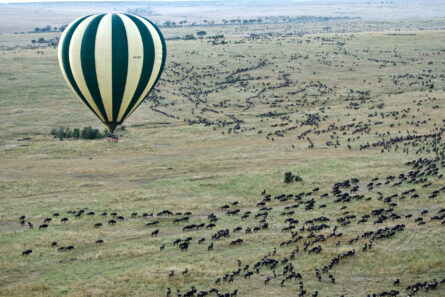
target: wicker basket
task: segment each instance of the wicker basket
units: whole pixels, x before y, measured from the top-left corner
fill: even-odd
[[[118,143],[118,137],[116,135],[112,135],[107,137],[107,142],[112,143]]]

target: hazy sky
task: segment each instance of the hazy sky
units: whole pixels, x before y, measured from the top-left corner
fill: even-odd
[[[130,1],[135,2],[133,1],[150,2],[159,2],[166,1],[170,2],[175,1],[213,1],[211,0],[0,0],[0,3],[8,3],[41,2],[93,2],[102,2],[117,1],[121,2]],[[317,0],[293,0],[293,2],[317,2]],[[323,2],[337,2],[339,1],[344,2],[344,0],[327,0],[329,1],[324,0]],[[347,2],[360,2],[365,0],[350,0]],[[382,1],[382,0],[370,0],[371,2]],[[390,0],[383,0],[385,1],[392,1]],[[242,1],[244,0],[240,0],[238,1]],[[253,0],[248,0],[251,1]]]
[[[83,2],[92,2],[96,1],[101,2],[118,1],[122,2],[129,1],[133,1],[131,2],[137,1],[152,2],[149,0],[0,0],[0,3],[15,3],[34,2]],[[208,0],[155,0],[155,2],[166,1],[210,1]]]

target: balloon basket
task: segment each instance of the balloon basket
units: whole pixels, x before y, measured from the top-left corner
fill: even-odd
[[[113,134],[109,135],[108,134],[107,141],[109,143],[118,143],[118,136]]]

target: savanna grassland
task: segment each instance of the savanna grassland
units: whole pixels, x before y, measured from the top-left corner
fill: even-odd
[[[60,127],[81,128],[89,125],[102,130],[101,124],[81,103],[66,85],[59,70],[56,49],[52,47],[32,47],[31,39],[57,37],[59,33],[0,35],[0,296],[166,296],[167,288],[172,290],[171,296],[184,295],[195,286],[198,294],[216,288],[220,295],[237,292],[237,296],[297,296],[305,289],[307,296],[364,296],[397,290],[400,296],[445,296],[444,178],[445,36],[445,19],[376,22],[348,21],[300,24],[208,26],[200,28],[164,28],[168,51],[166,68],[155,90],[117,133],[120,137],[118,145],[103,140],[60,140],[50,135],[51,129]],[[284,172],[290,172],[303,180],[284,183]],[[228,229],[228,237],[212,238],[218,231]],[[39,229],[46,218],[51,218],[47,228]],[[207,32],[201,39],[195,34],[199,29]],[[194,34],[196,40],[183,40],[187,34]],[[301,279],[282,280],[301,273]],[[179,245],[187,242],[188,250],[180,250]],[[320,269],[321,281],[316,277],[315,268]],[[229,245],[237,239],[243,239],[241,244]],[[58,250],[71,245],[72,251]],[[218,220],[210,222],[212,212]],[[21,255],[28,248],[32,254]]]

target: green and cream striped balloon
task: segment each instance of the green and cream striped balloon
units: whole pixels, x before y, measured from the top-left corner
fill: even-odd
[[[140,16],[129,14],[96,14],[78,18],[66,28],[61,37],[58,50],[59,63],[62,73],[68,84],[85,105],[105,124],[111,133],[139,106],[157,82],[164,68],[166,56],[166,48],[164,39],[159,29],[150,21]]]

